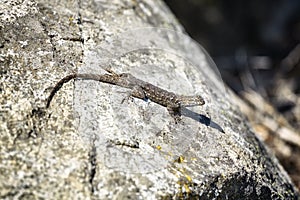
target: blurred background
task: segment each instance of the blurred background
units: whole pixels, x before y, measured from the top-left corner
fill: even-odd
[[[255,132],[269,147],[278,158],[291,177],[296,186],[300,189],[300,85],[300,0],[280,0],[276,1],[270,0],[253,0],[249,1],[231,0],[165,0],[165,2],[174,13],[189,35],[201,44],[209,53],[217,64],[223,80],[237,95],[237,100],[242,111],[249,119]]]

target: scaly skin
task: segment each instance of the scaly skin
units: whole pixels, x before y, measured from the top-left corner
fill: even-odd
[[[180,116],[180,108],[183,107],[200,106],[205,104],[204,100],[200,95],[193,96],[189,96],[177,95],[173,93],[153,85],[149,83],[139,79],[128,73],[117,74],[110,70],[108,74],[97,75],[93,74],[72,74],[65,77],[58,82],[52,90],[47,100],[46,109],[50,106],[51,101],[58,90],[66,83],[73,79],[93,80],[114,85],[117,85],[121,87],[132,89],[131,96],[144,100],[148,99],[158,104],[167,108],[171,116],[175,118],[175,121],[178,121]]]

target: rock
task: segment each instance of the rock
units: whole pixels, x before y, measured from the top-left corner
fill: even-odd
[[[0,133],[0,197],[6,199],[17,198],[28,199],[42,198],[53,199],[71,198],[84,199],[225,199],[298,199],[299,195],[288,177],[276,160],[255,136],[232,100],[230,91],[223,85],[215,67],[203,49],[187,36],[170,11],[161,1],[64,1],[22,1],[14,0],[0,3],[0,46],[1,50],[0,65],[1,82]],[[109,68],[118,73],[129,72],[138,78],[180,95],[189,95],[200,94],[206,101],[206,105],[183,109],[180,123],[175,123],[166,108],[154,103],[128,97],[131,91],[121,87],[94,81],[74,80],[64,85],[56,94],[48,110],[45,106],[47,98],[57,81],[69,74],[79,72],[102,74]]]

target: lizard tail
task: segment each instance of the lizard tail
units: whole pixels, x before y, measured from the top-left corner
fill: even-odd
[[[64,84],[77,77],[77,74],[72,74],[70,75],[69,75],[60,80],[55,86],[52,90],[47,100],[46,108],[49,108],[51,102],[54,96],[57,92],[63,85]]]
[[[101,75],[93,74],[78,74],[74,73],[63,78],[58,82],[52,90],[47,100],[46,108],[49,108],[51,102],[53,98],[60,88],[66,83],[73,79],[77,78],[87,80],[91,80],[98,81],[115,85],[118,84],[119,79],[119,75],[115,74],[111,75],[112,74],[105,74]]]

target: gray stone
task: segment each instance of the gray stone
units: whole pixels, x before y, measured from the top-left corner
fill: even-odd
[[[202,48],[185,34],[183,29],[165,5],[160,0],[146,1],[118,0],[104,1],[72,1],[68,0],[54,1],[13,0],[0,3],[0,164],[0,197],[6,199],[194,199],[299,199],[299,194],[278,162],[255,136],[232,100],[231,92],[223,84],[213,63]],[[182,109],[182,121],[176,124],[165,108],[155,103],[129,98],[130,90],[95,81],[77,80],[65,84],[56,94],[49,109],[45,108],[47,98],[54,85],[63,77],[74,72],[105,73],[104,68],[110,68],[118,73],[129,72],[138,78],[170,91],[184,95],[202,94],[206,102],[205,106]]]

